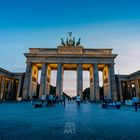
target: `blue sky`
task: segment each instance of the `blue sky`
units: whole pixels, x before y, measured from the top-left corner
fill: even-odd
[[[1,0],[0,3],[0,53],[1,51],[0,60],[0,66],[8,70],[16,72],[25,70],[25,58],[23,55],[24,52],[28,52],[28,48],[33,47],[51,47],[56,48],[60,43],[60,37],[67,38],[67,31],[72,31],[74,36],[77,38],[81,37],[81,44],[86,48],[113,48],[113,52],[119,54],[115,62],[115,72],[122,74],[127,74],[131,73],[140,69],[140,63],[139,59],[140,55],[140,1],[138,0]]]
[[[2,22],[0,24],[1,28],[35,28],[33,29],[40,28],[44,28],[56,27],[60,26],[63,27],[79,25],[83,25],[89,23],[96,23],[100,22],[102,23],[108,21],[115,21],[131,19],[136,19],[140,17],[139,6],[140,2],[135,0],[81,0],[11,0],[4,0],[0,2],[0,8],[1,18]]]

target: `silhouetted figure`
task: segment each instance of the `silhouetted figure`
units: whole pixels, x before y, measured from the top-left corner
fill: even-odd
[[[108,100],[107,96],[104,96],[104,98],[105,108],[107,108],[108,104]]]
[[[71,104],[71,97],[69,99]]]
[[[79,93],[76,97],[77,107],[80,107],[80,103],[81,99]]]
[[[30,96],[28,96],[27,98],[28,102],[30,100]]]
[[[65,100],[66,98],[63,94],[63,104],[65,107]]]
[[[48,97],[48,106],[53,106],[53,95],[51,93]]]

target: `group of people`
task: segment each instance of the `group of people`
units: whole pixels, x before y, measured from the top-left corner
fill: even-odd
[[[65,95],[63,95],[60,97],[51,94],[47,96],[43,95],[41,96],[40,100],[43,106],[44,102],[45,102],[47,106],[51,107],[55,105],[57,103],[61,103],[61,105],[65,106],[66,104],[66,99]],[[138,105],[140,102],[139,98],[135,96],[135,97],[132,98],[132,103],[136,112],[138,109]],[[109,98],[106,96],[104,96],[104,98],[102,100],[105,106],[105,108],[107,108],[109,104],[109,103],[113,102],[111,98]],[[81,99],[80,95],[78,95],[74,98],[73,99],[75,99],[76,103],[77,103],[77,107],[80,107]],[[32,104],[34,101],[34,103],[38,102],[38,98],[34,95],[32,97]],[[67,98],[69,103],[70,102],[71,102],[72,99],[71,99]],[[115,101],[114,103],[116,103]]]
[[[60,102],[61,104],[65,106],[65,97],[63,94],[62,98],[57,98],[59,97],[51,94],[45,97],[42,97],[46,95],[42,95],[41,100],[44,100],[42,101],[47,103],[45,104],[50,107],[54,106],[55,104]]]
[[[38,103],[40,103],[41,102],[43,106],[44,102],[48,107],[52,107],[53,106],[57,103],[59,103],[64,106],[66,105],[66,99],[65,95],[63,95],[60,97],[59,97],[55,95],[50,94],[50,95],[47,96],[43,95],[39,98],[41,99],[38,99],[34,94],[32,97],[32,102],[33,104]],[[77,95],[75,99],[77,103],[77,107],[80,107],[80,104],[81,100],[80,95]],[[69,98],[68,103],[70,100]]]
[[[134,107],[135,111],[138,111],[138,105],[140,102],[139,98],[135,96],[132,98],[132,104]],[[108,104],[113,101],[111,100],[113,99],[106,97],[108,96],[104,96],[103,101],[105,105],[105,108],[107,108]]]

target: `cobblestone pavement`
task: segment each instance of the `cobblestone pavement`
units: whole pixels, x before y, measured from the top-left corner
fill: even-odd
[[[136,113],[133,107],[129,107],[123,106],[120,110],[116,109],[102,109],[100,104],[92,104],[88,103],[86,104],[82,103],[79,109],[75,103],[67,103],[65,107],[58,105],[52,107],[32,108],[30,103],[0,103],[0,139],[5,140],[23,140],[21,139],[28,140],[114,140],[118,139],[123,140],[140,140],[140,109]]]

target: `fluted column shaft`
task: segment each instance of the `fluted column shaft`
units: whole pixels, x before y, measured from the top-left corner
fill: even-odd
[[[131,81],[127,81],[127,85],[129,85],[129,87],[128,91],[130,95],[130,99],[132,99],[133,95],[132,94],[132,86]]]
[[[56,95],[58,95],[59,99],[60,99],[63,93],[63,65],[62,64],[58,64],[57,75],[56,88]]]
[[[93,69],[94,73],[93,75],[94,77],[94,101],[96,101],[97,97],[99,100],[99,81],[98,68],[98,64],[94,64],[94,71]]]
[[[30,85],[31,87],[31,82],[32,68],[32,64],[27,62],[26,70],[24,82],[23,89],[23,98],[26,99],[27,99],[29,95]]]
[[[120,101],[123,101],[122,89],[122,85],[120,79],[119,81],[119,91],[120,97]]]
[[[136,95],[138,97],[140,97],[140,89],[138,79],[135,79],[135,83]]]
[[[94,84],[93,86],[94,81],[92,80],[94,80],[93,71],[93,65],[91,65],[90,70],[90,101],[94,101]]]
[[[110,80],[110,93],[111,91],[110,95],[111,93],[111,97],[114,101],[115,100],[117,99],[116,92],[116,88],[115,75],[114,68],[114,64],[110,63],[112,64],[109,64],[109,68]]]
[[[19,96],[20,98],[20,94],[22,83],[22,78],[20,78],[18,83],[18,87],[16,99],[18,100]]]
[[[78,64],[77,67],[77,95],[78,95],[82,96],[83,88],[83,79],[82,68],[82,64]]]
[[[9,80],[8,85],[8,90],[7,97],[5,98],[9,99],[11,91],[12,82],[13,81]]]
[[[46,82],[47,72],[47,66],[44,62],[42,65],[41,78],[40,84],[39,97],[43,96],[41,95],[46,95],[46,84],[47,80]]]
[[[1,90],[1,94],[0,99],[3,99],[4,95],[5,82],[4,78],[2,77]]]

